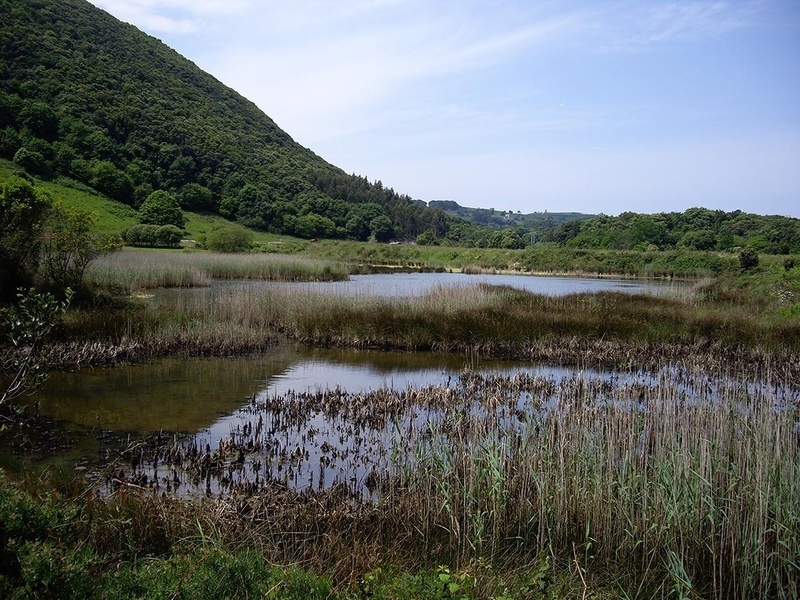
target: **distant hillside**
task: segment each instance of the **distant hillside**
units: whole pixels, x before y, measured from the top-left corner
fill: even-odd
[[[693,208],[681,213],[638,214],[627,212],[616,217],[602,216],[588,220],[568,222],[552,230],[545,236],[545,240],[574,248],[639,249],[657,248],[661,250],[678,248],[727,251],[747,246],[772,254],[800,253],[800,219],[781,216],[763,216],[735,211],[729,212],[699,208]]]
[[[0,154],[29,172],[44,177],[66,176],[85,184],[120,202],[137,207],[156,189],[176,194],[185,209],[217,213],[255,228],[303,236],[347,237],[352,239],[414,237],[428,230],[439,236],[446,234],[452,220],[436,209],[424,207],[380,184],[344,172],[300,145],[254,105],[151,36],[121,22],[84,0],[0,0]]]
[[[433,200],[428,203],[429,207],[443,210],[446,214],[463,219],[477,225],[498,228],[519,227],[528,229],[537,235],[541,235],[558,226],[569,221],[591,219],[597,215],[569,212],[563,213],[537,212],[524,214],[519,212],[507,211],[498,211],[493,208],[488,209],[464,207],[454,201],[446,200]]]

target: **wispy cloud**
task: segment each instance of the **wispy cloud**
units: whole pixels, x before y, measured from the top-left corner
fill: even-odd
[[[204,20],[211,16],[244,14],[252,5],[251,0],[94,0],[94,4],[106,10],[122,20],[136,25],[149,32],[156,32],[186,34],[201,31],[205,26]]]
[[[704,41],[749,25],[758,11],[759,2],[746,0],[734,2],[712,1],[662,2],[627,2],[605,6],[595,13],[594,32],[600,42],[600,47],[606,50],[616,50],[637,51],[650,46],[689,41]]]

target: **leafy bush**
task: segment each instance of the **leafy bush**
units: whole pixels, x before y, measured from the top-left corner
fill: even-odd
[[[208,249],[217,252],[231,253],[246,252],[251,248],[253,241],[253,236],[251,232],[241,227],[222,227],[209,233],[205,244]]]
[[[121,236],[126,243],[132,246],[143,247],[152,247],[173,248],[179,246],[182,237],[182,233],[180,229],[173,225],[165,225],[161,226],[146,224],[139,224],[131,227],[121,232]]]
[[[742,249],[739,254],[739,258],[740,266],[742,271],[748,271],[753,269],[759,265],[759,258],[758,251],[753,247],[748,246]]]

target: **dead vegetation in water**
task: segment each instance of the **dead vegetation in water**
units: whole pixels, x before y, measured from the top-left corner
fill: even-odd
[[[706,597],[779,597],[798,593],[796,556],[800,550],[800,439],[800,400],[796,387],[765,372],[759,380],[739,381],[725,372],[707,372],[690,365],[675,365],[654,376],[614,374],[603,377],[482,376],[468,371],[450,385],[350,393],[338,388],[255,399],[243,410],[241,422],[214,447],[173,435],[133,448],[111,473],[107,494],[195,491],[202,498],[186,502],[204,528],[234,547],[258,547],[271,559],[318,566],[345,579],[388,562],[415,570],[437,564],[468,565],[480,561],[518,569],[544,554],[568,564],[574,553],[587,572],[607,574],[629,590],[639,585],[646,593],[679,589]]]

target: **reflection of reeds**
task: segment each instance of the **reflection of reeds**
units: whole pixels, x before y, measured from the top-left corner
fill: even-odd
[[[127,480],[151,486],[154,460],[165,477],[161,490],[181,481],[233,495],[212,505],[200,517],[232,544],[256,544],[279,560],[307,561],[328,570],[365,571],[388,559],[413,568],[444,564],[466,565],[481,561],[514,569],[546,554],[566,563],[576,559],[588,572],[602,573],[629,591],[637,588],[648,597],[676,592],[714,598],[798,596],[800,539],[800,457],[797,390],[765,373],[761,379],[734,381],[727,372],[704,372],[691,365],[674,365],[655,377],[573,377],[557,380],[519,374],[511,378],[464,373],[455,386],[348,394],[340,389],[262,399],[248,409],[252,419],[213,449],[173,440],[136,449]],[[327,462],[333,455],[345,471],[328,490],[296,492],[298,471],[314,471],[313,461]],[[320,431],[313,414],[326,414],[332,431]],[[309,460],[309,449],[324,447],[323,455]],[[379,490],[375,497],[358,485]]]
[[[346,280],[349,275],[348,268],[334,262],[304,257],[269,254],[218,254],[206,252],[151,252],[139,250],[126,250],[102,257],[92,264],[87,274],[87,280],[94,285],[114,289],[135,290],[162,287],[194,287],[207,286],[213,279],[234,280],[291,281],[325,281]]]

